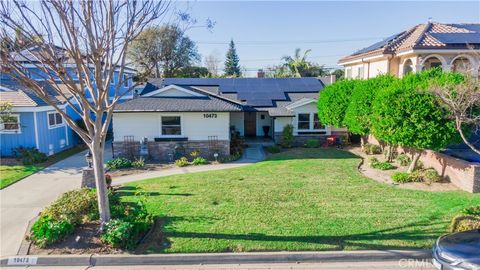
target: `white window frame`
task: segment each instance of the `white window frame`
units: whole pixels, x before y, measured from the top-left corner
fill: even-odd
[[[311,113],[305,112],[301,112],[296,114],[296,126],[297,132],[325,132],[327,131],[327,127],[324,123],[323,126],[325,128],[321,129],[314,129],[314,115],[319,113],[313,112],[309,112]],[[300,129],[298,128],[299,116],[301,114],[309,114],[309,128],[307,129]],[[321,123],[320,120],[319,122]]]
[[[161,115],[160,118],[160,137],[166,138],[170,138],[183,137],[184,128],[183,127],[183,120],[181,115]],[[180,119],[180,134],[176,135],[163,134],[163,117],[179,117]]]
[[[3,126],[4,123],[2,121],[2,130],[0,132],[2,134],[21,134],[21,123],[20,114],[12,114],[9,116],[15,117],[17,118],[18,128],[19,129],[13,130],[5,130]]]
[[[298,113],[297,116],[297,120],[296,127],[298,131],[307,131],[311,130],[311,113]],[[305,121],[300,121],[300,119],[299,115],[308,115],[309,117],[308,122],[309,128],[307,129],[300,129],[299,127],[299,123],[302,122],[307,122]]]
[[[49,129],[59,128],[60,127],[64,127],[65,125],[65,120],[64,120],[62,115],[59,113],[55,111],[53,112],[48,112],[47,115],[47,124]],[[55,125],[50,125],[50,121],[49,121],[51,113],[55,115],[55,123],[57,118],[56,115],[57,114],[59,114],[62,120],[62,123],[58,124],[58,123],[53,124]]]

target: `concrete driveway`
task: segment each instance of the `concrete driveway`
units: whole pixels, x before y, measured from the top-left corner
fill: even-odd
[[[33,219],[43,209],[50,204],[64,192],[80,187],[82,167],[86,166],[86,162],[84,156],[87,151],[84,151],[52,165],[43,170],[32,175],[0,191],[0,257],[16,255],[26,231],[29,221]],[[113,179],[113,184],[122,184],[128,182],[162,176],[195,172],[232,168],[247,165],[264,159],[264,154],[261,147],[255,146],[246,150],[243,158],[235,163],[189,167],[185,168],[174,168],[161,171],[127,176]],[[105,149],[105,159],[108,160],[112,158],[111,147],[107,145]]]

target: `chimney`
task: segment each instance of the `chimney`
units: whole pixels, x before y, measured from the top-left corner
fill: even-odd
[[[257,78],[264,78],[265,76],[265,71],[264,73],[263,69],[259,69],[257,73]]]

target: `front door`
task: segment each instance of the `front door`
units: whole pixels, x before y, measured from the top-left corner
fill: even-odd
[[[245,136],[256,136],[256,113],[254,112],[245,112],[244,118],[244,122]]]

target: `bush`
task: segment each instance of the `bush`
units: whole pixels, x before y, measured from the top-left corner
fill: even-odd
[[[57,242],[63,239],[74,231],[74,225],[66,219],[62,219],[58,220],[49,215],[41,215],[39,219],[35,222],[31,229],[29,239],[37,245],[38,247],[43,248],[49,245]]]
[[[480,229],[480,217],[478,216],[466,215],[459,215],[455,217],[454,217],[451,222],[449,227],[449,231],[452,232],[459,232],[472,230],[476,229]]]
[[[380,146],[373,144],[372,144],[366,143],[368,144],[364,144],[364,152],[368,155],[381,154],[382,152],[382,150]]]
[[[139,157],[141,158],[136,159],[131,162],[131,166],[135,168],[144,168],[145,166],[145,159],[143,157]]]
[[[387,162],[380,162],[376,161],[378,162],[373,162],[369,165],[373,168],[383,170],[390,170],[396,168],[391,163]]]
[[[113,159],[106,162],[106,167],[110,169],[131,168],[133,166],[132,163],[132,161],[126,158],[120,157],[117,158]]]
[[[200,157],[196,157],[192,162],[193,165],[204,165],[209,163],[208,160],[204,159],[206,158]]]
[[[275,153],[279,153],[281,152],[281,148],[279,146],[273,145],[271,146],[269,146],[265,148],[267,152],[274,154]]]
[[[48,158],[47,158],[46,154],[39,152],[39,150],[33,147],[21,147],[14,149],[14,150],[24,165],[31,165],[41,163],[47,161]]]
[[[119,248],[127,246],[127,242],[131,239],[131,233],[134,225],[130,222],[117,219],[112,219],[107,223],[105,225],[105,232],[101,236],[102,241],[115,248]]]
[[[406,183],[410,182],[410,174],[405,172],[396,172],[391,176],[392,180],[396,183]]]
[[[401,154],[397,156],[397,160],[401,166],[407,166],[409,165],[411,161],[410,157],[406,154]]]
[[[441,176],[440,176],[436,170],[432,168],[429,168],[422,171],[423,179],[424,182],[432,183],[433,182],[438,182],[442,180]]]
[[[144,202],[142,201],[133,204],[119,203],[111,204],[116,206],[112,207],[112,219],[106,225],[105,231],[101,236],[102,241],[111,246],[117,248],[128,249],[130,250],[135,248],[136,244],[152,225],[153,223],[153,218],[147,211]],[[115,196],[114,198],[118,200]]]
[[[409,178],[410,178],[410,182],[423,182],[424,180],[424,176],[422,172],[423,171],[416,170],[418,171],[412,171],[414,172],[410,173]]]
[[[462,210],[462,213],[466,215],[479,216],[480,218],[480,205],[476,206],[473,206],[466,208]]]
[[[318,140],[310,139],[311,140],[307,140],[305,146],[307,148],[318,148],[320,145]]]
[[[198,157],[200,157],[200,153],[201,154],[199,150],[195,150],[191,152],[190,155],[190,156],[193,160],[197,158]]]
[[[243,138],[241,137],[240,136],[238,132],[231,131],[230,150],[230,154],[233,155],[242,155],[245,143]]]
[[[292,147],[294,138],[293,135],[293,129],[294,129],[293,125],[289,124],[288,124],[284,126],[282,133],[282,146],[286,148],[288,148]]]
[[[175,165],[179,167],[184,167],[189,165],[188,159],[185,157],[181,157],[181,158],[175,161]]]
[[[223,158],[218,161],[221,163],[226,163],[235,161],[240,159],[242,155],[240,155],[242,154],[237,152],[229,156]]]
[[[37,221],[33,225],[30,234],[29,239],[38,246],[42,248],[46,246],[57,242],[63,239],[74,231],[75,226],[79,224],[85,219],[91,219],[93,214],[98,212],[96,196],[95,190],[88,189],[73,190],[65,193],[51,205],[44,210]]]

